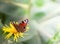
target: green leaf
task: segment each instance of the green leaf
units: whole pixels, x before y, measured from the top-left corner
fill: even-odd
[[[35,2],[36,6],[40,7],[43,6],[44,2],[44,0],[36,0]]]
[[[45,16],[45,13],[43,12],[37,12],[39,13],[34,13],[36,14],[32,17],[33,19],[38,21],[39,20]]]

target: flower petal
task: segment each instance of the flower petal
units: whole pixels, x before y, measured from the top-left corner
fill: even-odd
[[[13,33],[10,33],[4,38],[9,39],[12,35]]]

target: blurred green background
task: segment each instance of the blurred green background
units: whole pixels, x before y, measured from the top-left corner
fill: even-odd
[[[57,24],[60,24],[60,0],[0,0],[0,44],[60,44],[60,38],[59,40],[60,36],[60,30],[58,29],[59,25]],[[18,42],[14,42],[13,39],[13,37],[12,37],[8,40],[4,39],[5,36],[3,34],[2,28],[6,23],[8,26],[11,21],[18,21],[19,22],[24,19],[27,18],[29,19],[29,28],[30,28],[28,32],[24,33],[28,35],[23,36],[25,37],[24,38],[20,38],[19,37]]]

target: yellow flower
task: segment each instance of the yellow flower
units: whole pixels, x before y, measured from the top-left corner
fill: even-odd
[[[8,32],[8,33],[5,38],[6,39],[8,39],[12,36],[14,36],[14,41],[18,42],[17,41],[17,38],[22,37],[23,37],[24,33],[24,32],[28,30],[29,28],[27,25],[26,28],[27,29],[23,32],[18,31],[20,32],[18,32],[16,27],[14,26],[12,22],[10,22],[10,26],[5,25],[4,27],[3,25],[3,28],[4,34]],[[13,23],[17,25],[19,24],[17,23]],[[19,28],[19,27],[18,26],[18,28]]]

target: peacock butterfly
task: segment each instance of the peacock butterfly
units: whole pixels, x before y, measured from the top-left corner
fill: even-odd
[[[12,23],[14,27],[15,27],[18,32],[25,32],[26,31],[26,27],[28,22],[28,19],[25,20],[18,24]]]

